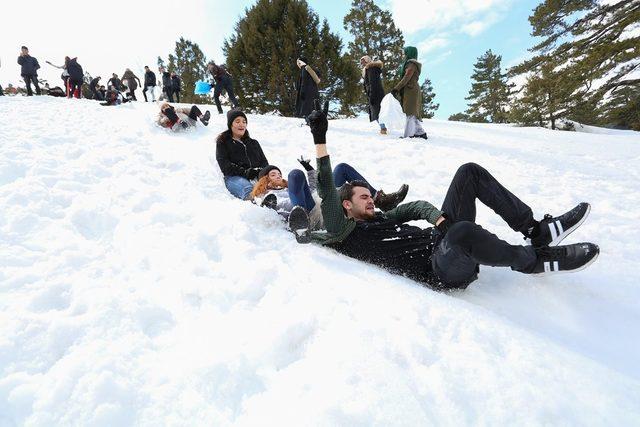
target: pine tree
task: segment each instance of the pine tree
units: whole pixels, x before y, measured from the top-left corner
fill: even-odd
[[[422,98],[423,102],[422,107],[422,117],[428,119],[433,118],[435,113],[439,109],[439,104],[434,103],[434,99],[436,95],[433,90],[432,82],[427,77],[420,87],[422,94]]]
[[[223,43],[228,68],[234,79],[234,87],[238,93],[241,105],[245,109],[262,113],[276,111],[286,116],[291,116],[295,113],[296,87],[300,71],[296,65],[296,59],[305,56],[309,64],[318,74],[321,80],[319,87],[323,97],[331,101],[332,108],[337,108],[338,113],[349,115],[353,113],[353,98],[357,93],[358,76],[356,66],[343,56],[341,38],[330,31],[327,21],[320,23],[318,16],[304,0],[258,0],[236,24],[234,34]]]
[[[471,90],[465,99],[471,101],[466,114],[472,122],[480,122],[505,123],[507,118],[506,111],[509,100],[510,89],[507,83],[506,75],[501,72],[501,56],[494,54],[490,49],[479,57],[474,66],[474,71],[471,77],[473,81]]]
[[[468,122],[469,120],[469,116],[464,113],[456,113],[454,114],[449,116],[448,121]]]
[[[511,75],[534,74],[542,78],[543,67],[547,69],[546,75],[555,80],[552,84],[561,91],[560,100],[557,104],[562,107],[558,110],[550,110],[548,105],[543,107],[546,123],[564,117],[598,125],[604,118],[597,113],[608,108],[596,108],[606,104],[610,93],[620,87],[640,87],[640,79],[634,78],[633,73],[640,68],[640,35],[633,31],[640,21],[640,0],[621,0],[613,2],[603,2],[596,0],[544,0],[535,10],[529,20],[533,28],[532,35],[544,39],[530,50],[535,53],[534,57],[510,70]]]
[[[388,93],[398,80],[395,65],[399,63],[403,58],[404,39],[401,31],[396,27],[391,12],[382,9],[372,0],[352,0],[351,8],[348,14],[344,17],[343,22],[344,28],[355,38],[348,44],[348,55],[354,64],[359,64],[359,59],[366,54],[382,61],[384,65],[382,71],[383,83]],[[368,104],[365,94],[362,90],[359,99],[359,107],[365,110]]]
[[[165,62],[159,55],[157,58],[157,64],[158,68],[165,67]]]
[[[182,80],[180,96],[181,102],[190,103],[200,103],[207,102],[206,98],[202,96],[194,94],[195,84],[196,82],[205,78],[206,72],[206,57],[197,44],[182,37],[176,42],[175,49],[175,54],[169,54],[167,71],[171,73],[175,72]]]

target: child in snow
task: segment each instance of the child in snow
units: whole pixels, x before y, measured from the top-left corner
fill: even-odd
[[[199,108],[194,105],[190,108],[182,107],[176,108],[165,102],[160,105],[160,110],[157,121],[160,126],[176,131],[196,126],[197,121],[199,118],[203,125],[208,126],[208,122],[210,118],[210,113],[208,110],[203,114]]]

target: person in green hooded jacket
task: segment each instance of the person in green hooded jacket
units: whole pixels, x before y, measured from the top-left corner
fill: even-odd
[[[399,69],[399,75],[403,77],[400,82],[393,88],[391,92],[395,98],[400,97],[403,111],[406,115],[406,121],[404,133],[404,137],[427,139],[427,135],[421,124],[422,96],[418,81],[421,70],[421,63],[417,61],[417,48],[412,46],[407,46],[404,48],[405,60]]]

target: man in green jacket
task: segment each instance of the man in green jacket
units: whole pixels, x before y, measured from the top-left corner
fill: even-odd
[[[451,183],[441,210],[426,201],[416,201],[402,204],[385,213],[377,212],[370,192],[365,183],[351,182],[336,190],[326,143],[328,102],[323,109],[317,107],[308,118],[316,149],[318,189],[326,232],[308,232],[300,219],[305,213],[300,208],[292,211],[292,228],[299,242],[311,240],[334,249],[350,257],[382,267],[394,273],[401,274],[437,289],[464,288],[477,278],[478,265],[503,266],[527,274],[568,272],[581,270],[593,262],[599,254],[598,246],[590,242],[555,247],[584,221],[590,210],[589,203],[581,203],[573,209],[558,217],[545,216],[543,220],[536,222],[530,208],[505,188],[481,166],[471,163],[461,166]],[[531,239],[532,246],[512,245],[502,240],[475,223],[475,199],[480,200],[504,219],[510,227]],[[414,220],[426,220],[435,226],[424,229],[405,223]]]

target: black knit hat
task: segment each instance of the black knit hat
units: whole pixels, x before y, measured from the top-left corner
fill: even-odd
[[[258,179],[259,179],[269,174],[269,172],[273,170],[278,170],[281,174],[281,170],[276,166],[272,165],[269,165],[261,169],[260,173],[259,171]]]
[[[228,128],[230,131],[233,121],[238,117],[244,117],[245,121],[247,118],[245,114],[240,110],[232,109],[227,112],[227,120]]]

